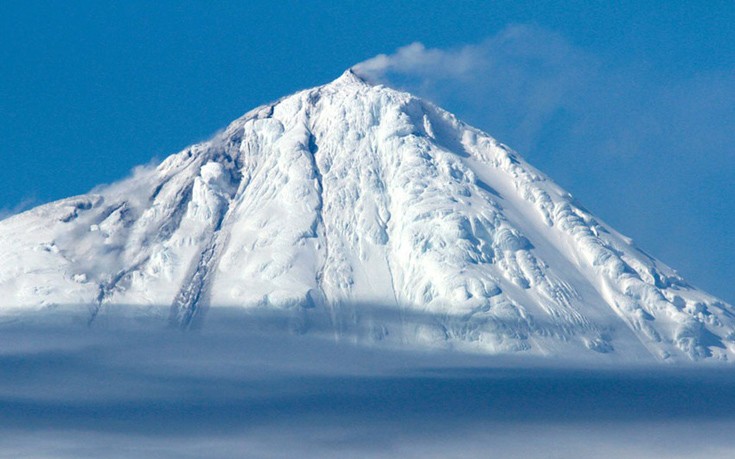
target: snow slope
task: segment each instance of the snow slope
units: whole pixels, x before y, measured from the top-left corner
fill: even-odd
[[[368,84],[349,70],[332,83],[298,93],[249,112],[211,140],[172,155],[155,168],[139,168],[132,177],[90,193],[44,205],[0,222],[0,314],[14,314],[53,308],[82,307],[89,324],[108,314],[160,315],[160,305],[167,308],[171,322],[188,328],[222,307],[286,317],[285,326],[300,332],[324,326],[340,337],[359,329],[358,339],[388,341],[401,345],[443,347],[490,353],[524,352],[535,355],[614,355],[626,360],[653,357],[666,360],[732,359],[735,354],[735,309],[690,285],[668,267],[649,256],[577,204],[572,196],[505,146],[430,103],[403,92]]]

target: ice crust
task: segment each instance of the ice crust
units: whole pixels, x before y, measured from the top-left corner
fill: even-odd
[[[160,305],[170,305],[169,322],[185,327],[204,323],[210,307],[283,313],[288,327],[299,333],[327,326],[337,336],[412,346],[440,347],[493,354],[518,352],[554,356],[594,353],[629,359],[655,358],[669,361],[730,360],[735,352],[735,309],[688,284],[678,275],[575,203],[575,199],[509,148],[430,103],[394,89],[367,84],[349,70],[332,83],[298,93],[249,112],[212,139],[170,156],[156,167],[137,169],[132,177],[88,194],[49,203],[0,222],[0,313],[5,315],[52,308],[83,307],[89,324],[110,313],[160,317]]]

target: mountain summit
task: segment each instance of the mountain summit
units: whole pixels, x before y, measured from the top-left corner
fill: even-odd
[[[430,103],[403,92],[367,83],[349,70],[332,83],[297,93],[249,112],[212,139],[170,156],[155,168],[140,168],[129,178],[87,194],[44,205],[0,222],[0,314],[11,314],[55,308],[82,307],[89,323],[120,310],[154,317],[165,305],[167,320],[184,328],[206,320],[207,314],[226,308],[252,313],[283,314],[289,326],[303,332],[324,323],[339,336],[359,328],[367,340],[390,340],[412,346],[436,346],[491,353],[523,352],[535,355],[616,355],[631,359],[644,355],[672,361],[708,358],[726,360],[735,357],[735,309],[697,289],[578,205],[570,195],[504,145]]]

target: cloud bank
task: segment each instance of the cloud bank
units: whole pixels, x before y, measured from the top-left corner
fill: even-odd
[[[0,457],[51,457],[58,458],[141,457],[164,458],[199,457],[376,457],[485,457],[490,450],[497,457],[547,458],[552,457],[731,457],[735,446],[735,382],[730,371],[699,368],[695,371],[660,366],[611,370],[603,368],[554,369],[538,366],[504,367],[482,356],[400,351],[382,347],[362,347],[309,334],[301,335],[242,327],[236,316],[224,315],[197,333],[186,333],[137,319],[119,320],[89,328],[82,322],[74,326],[64,314],[55,322],[41,321],[2,321],[0,330]]]
[[[575,44],[555,32],[532,26],[514,25],[477,44],[441,49],[414,43],[385,55],[379,55],[354,66],[356,72],[370,81],[404,89],[435,102],[520,152],[523,156],[581,199],[582,203],[665,262],[680,270],[690,281],[735,304],[735,263],[735,199],[735,185],[731,177],[735,168],[735,69],[676,76],[641,62],[611,62]]]

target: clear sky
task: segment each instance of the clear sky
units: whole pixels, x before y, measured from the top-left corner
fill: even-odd
[[[647,2],[538,2],[420,1],[392,2],[311,1],[187,2],[62,2],[4,1],[0,6],[0,217],[43,202],[86,192],[95,185],[124,177],[133,166],[163,157],[208,136],[251,108],[299,89],[328,82],[350,66],[368,60],[372,78],[409,89],[435,101],[509,145],[579,198],[582,204],[696,284],[735,304],[735,47],[735,1]]]

